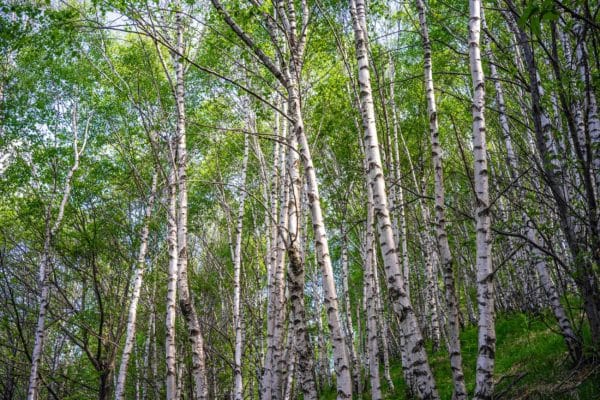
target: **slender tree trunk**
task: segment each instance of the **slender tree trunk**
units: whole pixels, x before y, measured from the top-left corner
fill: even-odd
[[[78,117],[77,108],[73,112],[72,122],[73,136],[74,134],[73,145],[74,161],[65,179],[61,200],[56,218],[53,225],[51,221],[52,198],[47,206],[46,215],[43,252],[40,259],[39,272],[39,309],[35,333],[34,346],[31,355],[31,366],[27,396],[27,400],[37,400],[39,395],[39,372],[43,351],[45,336],[45,321],[48,310],[50,298],[50,284],[49,279],[52,262],[52,247],[55,237],[61,226],[66,206],[70,196],[71,188],[74,174],[78,170],[80,157],[85,149],[89,124],[89,118],[85,128],[83,144],[79,148],[78,131]]]
[[[536,269],[541,283],[545,293],[550,303],[551,308],[556,319],[571,356],[575,359],[579,358],[581,354],[580,341],[574,333],[572,326],[562,305],[557,290],[551,279],[544,255],[538,246],[530,245],[530,250],[533,255]],[[487,44],[486,54],[490,64],[490,75],[494,83],[496,94],[496,100],[498,107],[500,124],[502,129],[507,155],[507,161],[510,168],[510,174],[512,180],[518,180],[517,172],[519,167],[519,163],[514,152],[507,115],[503,89],[498,73],[491,48],[488,42]],[[524,211],[523,216],[523,223],[526,237],[533,244],[539,244],[539,237],[531,225],[530,219]],[[482,11],[482,27],[486,30],[486,21]],[[521,198],[525,198],[523,193],[519,193]]]
[[[430,326],[430,337],[432,341],[432,351],[436,353],[439,349],[441,335],[440,331],[438,302],[436,297],[437,285],[434,262],[436,250],[433,246],[432,239],[429,233],[430,219],[429,212],[423,198],[420,202],[423,222],[423,227],[419,236],[424,260],[424,265],[426,284],[425,295]]]
[[[176,400],[176,351],[175,330],[176,310],[177,288],[177,270],[178,260],[177,237],[177,185],[175,168],[173,162],[168,175],[168,183],[167,236],[168,250],[169,256],[166,309],[165,336],[166,378],[166,400]]]
[[[318,343],[319,353],[318,357],[319,363],[319,369],[320,383],[322,390],[325,386],[329,387],[332,385],[331,380],[331,376],[329,362],[329,357],[325,335],[326,335],[323,325],[323,319],[322,314],[320,310],[316,316],[318,332]],[[319,300],[318,298],[317,303],[322,310],[322,306],[323,302],[319,294]]]
[[[375,295],[377,316],[381,332],[381,343],[384,367],[384,376],[388,384],[389,390],[394,391],[395,389],[390,373],[389,347],[388,334],[390,333],[386,316],[384,315],[379,278],[378,268],[373,268],[373,287],[375,291]]]
[[[136,326],[138,304],[142,287],[143,277],[145,271],[146,257],[149,233],[149,225],[157,189],[157,174],[155,171],[152,180],[151,192],[146,207],[143,225],[141,232],[140,244],[135,272],[135,276],[132,290],[127,323],[126,336],[115,392],[115,400],[123,400],[125,397],[125,389],[129,359],[134,345]]]
[[[289,115],[293,123],[294,134],[298,142],[300,158],[304,169],[304,174],[306,181],[307,198],[312,220],[315,251],[322,276],[322,282],[324,293],[324,303],[327,314],[329,329],[331,334],[334,363],[337,379],[338,399],[350,399],[352,395],[352,383],[345,342],[340,320],[338,301],[333,273],[333,269],[329,252],[329,247],[320,200],[318,183],[311,153],[305,131],[300,101],[300,87],[298,79],[301,65],[299,58],[301,54],[294,54],[294,59],[291,70],[285,70],[289,105]]]
[[[294,379],[295,371],[294,367],[296,362],[297,355],[293,352],[290,356],[289,360],[288,375],[286,381],[284,393],[283,400],[291,400],[294,393]]]
[[[579,20],[574,27],[577,37],[577,43],[575,51],[578,71],[580,76],[580,80],[583,84],[584,88],[584,105],[583,109],[586,113],[587,127],[587,132],[590,144],[589,162],[595,182],[596,188],[600,187],[600,120],[598,112],[598,107],[593,82],[593,78],[590,69],[590,63],[586,40],[586,29]]]
[[[289,145],[287,172],[291,183],[290,188],[290,195],[288,199],[288,236],[287,251],[289,260],[288,267],[288,286],[292,312],[291,311],[294,338],[293,343],[297,359],[298,371],[301,382],[303,397],[308,400],[317,400],[316,384],[314,380],[313,369],[314,364],[312,348],[306,326],[306,314],[304,300],[305,272],[304,259],[302,255],[299,227],[303,219],[300,206],[301,194],[301,178],[299,174],[299,166],[300,162],[297,150],[297,139],[295,135],[291,134],[288,141]],[[294,104],[290,104],[290,109],[294,108]]]
[[[424,52],[424,76],[429,118],[429,125],[434,173],[436,228],[437,245],[439,250],[441,265],[445,286],[445,295],[448,312],[448,350],[450,354],[450,360],[452,371],[454,388],[453,399],[462,400],[467,398],[462,362],[462,358],[459,335],[460,329],[458,318],[458,306],[457,302],[453,268],[454,264],[448,240],[446,229],[445,202],[445,191],[443,177],[442,150],[439,138],[437,108],[436,104],[432,70],[432,61],[431,46],[425,12],[425,6],[423,0],[416,0]]]
[[[271,181],[270,208],[271,228],[270,233],[271,237],[270,242],[268,269],[268,277],[267,326],[267,342],[264,363],[264,369],[261,381],[261,398],[267,400],[272,398],[273,383],[276,366],[274,355],[278,347],[279,327],[283,324],[279,320],[279,309],[284,300],[283,270],[279,261],[285,252],[285,247],[284,237],[287,233],[287,186],[283,183],[286,178],[285,159],[285,148],[279,146],[279,141],[275,141],[274,151],[273,172]],[[275,121],[274,134],[280,140],[286,140],[286,123],[281,128],[279,114],[275,114]],[[278,217],[278,204],[282,206]]]
[[[369,364],[369,374],[371,390],[371,399],[376,400],[382,399],[379,370],[379,344],[378,340],[379,334],[377,327],[377,321],[374,272],[376,268],[376,256],[374,250],[374,246],[375,242],[373,229],[374,219],[373,196],[372,189],[367,185],[368,198],[367,203],[367,216],[366,237],[364,262],[365,266],[364,278],[365,284],[367,324],[367,344]]]
[[[335,368],[337,377],[338,399],[349,399],[352,394],[352,384],[338,309],[338,302],[328,244],[319,194],[318,183],[307,137],[304,128],[300,99],[302,67],[308,27],[310,10],[306,1],[301,2],[301,25],[298,30],[294,3],[275,0],[274,6],[277,11],[276,16],[282,23],[286,41],[286,51],[289,55],[289,64],[280,59],[283,68],[280,70],[275,64],[229,15],[218,0],[211,0],[212,3],[235,33],[253,52],[286,89],[290,106],[287,115],[293,123],[293,133],[298,141],[299,151],[307,184],[307,196],[313,225],[315,249],[318,264],[321,270],[328,321],[331,334]],[[265,22],[273,43],[279,48],[280,40],[271,16],[267,14]]]
[[[473,85],[473,129],[474,171],[476,206],[476,226],[477,286],[479,310],[479,322],[478,352],[476,374],[476,385],[474,399],[485,400],[492,398],[494,385],[493,377],[496,339],[495,330],[494,291],[491,249],[491,232],[490,205],[488,180],[486,129],[484,113],[485,97],[484,77],[481,60],[480,47],[481,4],[480,0],[470,0],[469,43],[470,66]]]
[[[243,186],[240,191],[239,200],[239,205],[236,226],[234,256],[233,262],[234,270],[234,305],[233,313],[235,337],[234,364],[234,400],[243,400],[242,359],[243,344],[242,337],[241,293],[241,288],[240,281],[241,277],[242,233],[245,202],[247,192],[246,189],[246,179],[248,166],[249,150],[249,134],[244,135],[244,149],[242,165],[242,174],[241,181]],[[251,129],[255,126],[251,122],[248,127]]]
[[[343,290],[344,308],[347,328],[346,336],[352,364],[352,374],[355,394],[356,392],[359,397],[362,392],[361,382],[360,377],[361,373],[355,346],[354,341],[354,328],[353,323],[349,289],[349,278],[348,241],[347,232],[345,226],[347,221],[343,221],[341,231],[342,238],[341,251],[342,277]]]
[[[561,158],[557,155],[552,132],[551,123],[542,106],[543,90],[535,60],[535,55],[529,41],[527,33],[518,27],[511,15],[505,15],[508,23],[519,39],[519,44],[523,51],[529,79],[535,136],[535,144],[542,160],[541,165],[544,171],[545,177],[555,202],[560,224],[573,259],[578,261],[574,263],[574,279],[580,291],[584,301],[584,307],[592,333],[592,342],[597,343],[600,339],[600,298],[599,283],[592,266],[593,262],[598,263],[597,254],[592,254],[594,261],[589,258],[586,243],[588,239],[583,231],[579,217],[573,214],[570,204],[569,194],[560,183],[562,172]],[[584,173],[583,177],[588,199],[586,213],[589,218],[592,243],[596,243],[598,239],[596,216],[596,205],[590,175]],[[515,6],[513,0],[506,0],[513,13],[515,13]],[[573,143],[577,142],[578,138],[573,138]]]
[[[350,7],[353,23],[358,64],[360,91],[361,111],[365,133],[365,150],[371,187],[373,192],[374,205],[378,223],[379,238],[390,295],[395,311],[399,317],[405,341],[405,349],[410,367],[410,372],[416,382],[417,395],[423,399],[435,399],[439,398],[424,346],[424,342],[409,298],[406,293],[403,280],[389,212],[387,196],[377,134],[373,101],[371,89],[369,66],[367,54],[367,40],[365,8],[364,0],[350,0]]]
[[[194,395],[197,400],[203,400],[207,398],[207,383],[205,365],[204,342],[198,317],[189,288],[187,269],[188,264],[187,241],[188,204],[187,179],[186,119],[185,108],[184,66],[179,57],[175,56],[175,67],[176,83],[175,92],[177,115],[177,151],[176,156],[177,178],[179,196],[178,200],[177,231],[178,259],[178,277],[177,281],[179,293],[179,305],[187,325],[192,354],[192,365],[191,372],[194,382]],[[177,48],[179,54],[186,54],[183,39],[182,11],[178,11],[176,15],[177,33]]]
[[[404,288],[409,298],[410,296],[409,273],[410,274],[408,253],[407,226],[405,211],[404,196],[404,191],[402,187],[402,176],[400,168],[401,163],[399,150],[400,130],[395,99],[394,88],[395,70],[394,65],[392,60],[390,60],[391,71],[390,73],[393,78],[390,83],[390,99],[392,111],[393,135],[392,145],[395,159],[393,176],[396,183],[394,188],[396,192],[395,199],[397,203],[395,206],[399,209],[396,214],[399,228],[398,235],[399,236],[400,248],[398,249],[402,266],[402,274],[404,282]]]

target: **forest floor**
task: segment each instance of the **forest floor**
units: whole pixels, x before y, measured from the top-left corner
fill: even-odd
[[[519,313],[499,317],[496,323],[497,341],[495,375],[496,388],[494,399],[499,400],[536,400],[541,399],[564,400],[600,400],[600,364],[587,363],[576,368],[569,360],[566,347],[560,335],[556,333],[554,320],[548,315],[531,316]],[[477,326],[469,326],[461,334],[461,339],[465,376],[469,393],[473,394],[475,383],[475,367],[477,352]],[[430,357],[441,399],[452,399],[452,381],[450,365],[445,351],[441,350]],[[384,399],[409,399],[404,394],[406,388],[402,378],[402,372],[400,363],[392,363],[391,373],[395,386],[395,392],[390,392],[382,377]],[[323,393],[322,400],[335,399],[335,391]],[[589,331],[583,333],[589,343]],[[370,395],[366,392],[362,399],[369,399]]]

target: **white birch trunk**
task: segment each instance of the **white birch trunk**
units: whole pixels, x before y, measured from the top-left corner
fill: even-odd
[[[306,314],[304,301],[305,273],[304,259],[301,248],[300,225],[304,219],[300,208],[301,192],[301,178],[299,174],[299,166],[300,162],[297,151],[297,138],[292,134],[289,138],[289,146],[287,171],[291,183],[290,188],[291,192],[288,201],[288,241],[287,246],[288,260],[288,287],[291,304],[292,326],[294,338],[292,342],[294,347],[294,352],[297,358],[298,371],[301,382],[303,397],[310,400],[317,400],[316,384],[314,380],[313,369],[314,365],[313,354],[306,325]]]
[[[280,161],[282,174],[281,187],[279,230],[277,241],[277,246],[276,261],[274,274],[274,299],[273,318],[272,362],[273,364],[272,369],[271,396],[275,399],[280,399],[282,390],[283,381],[283,377],[287,362],[283,356],[283,348],[285,332],[286,308],[286,293],[285,272],[286,252],[287,248],[289,219],[288,200],[291,195],[286,161],[287,152],[292,151],[286,148],[282,153]],[[283,123],[282,134],[287,135],[287,123]]]
[[[476,385],[474,399],[485,400],[492,398],[494,385],[493,376],[496,343],[495,328],[494,293],[491,248],[491,222],[489,208],[490,204],[488,182],[486,131],[484,112],[485,100],[484,76],[482,67],[480,49],[481,4],[480,0],[470,0],[469,41],[470,66],[473,86],[473,127],[474,171],[476,206],[476,250],[477,284],[479,311],[479,322],[478,352],[476,374]]]
[[[243,344],[242,335],[241,296],[241,287],[240,283],[241,275],[241,266],[242,234],[245,202],[247,193],[246,188],[246,181],[249,153],[249,136],[247,133],[244,138],[244,149],[242,165],[242,174],[241,181],[243,186],[240,191],[238,212],[235,235],[235,242],[233,263],[234,269],[234,301],[233,314],[235,337],[234,364],[234,400],[243,400],[242,357]],[[253,128],[254,123],[250,123],[248,128]]]
[[[354,331],[349,290],[349,282],[348,278],[349,274],[348,245],[348,239],[346,229],[345,227],[346,221],[343,221],[341,231],[342,238],[341,253],[342,275],[343,294],[344,304],[344,311],[346,319],[346,334],[352,365],[352,374],[354,386],[354,389],[360,397],[362,390],[360,376],[360,364],[359,364],[354,341]]]
[[[391,73],[392,78],[390,82],[390,99],[392,111],[393,135],[392,145],[395,159],[394,168],[394,178],[396,182],[395,192],[396,190],[395,199],[398,203],[394,205],[399,209],[396,214],[399,228],[398,234],[400,245],[399,251],[402,268],[402,274],[404,281],[404,289],[410,299],[410,294],[409,275],[410,271],[409,266],[408,250],[407,229],[404,200],[404,192],[402,186],[402,176],[400,168],[401,163],[399,150],[400,130],[395,99],[394,83],[395,75],[395,68],[392,60],[390,60]]]
[[[530,250],[534,257],[535,265],[541,284],[548,299],[552,310],[567,346],[572,357],[578,359],[581,351],[580,344],[574,332],[565,310],[560,301],[556,287],[551,280],[545,258],[545,256],[538,246],[530,245]],[[491,48],[488,43],[486,53],[490,62],[490,71],[491,77],[494,81],[496,93],[496,100],[498,104],[500,123],[502,128],[507,154],[507,159],[510,169],[512,179],[516,181],[519,163],[514,153],[507,116],[503,89],[499,77]],[[525,234],[530,243],[539,245],[540,241],[535,229],[531,225],[530,219],[524,211],[523,219]],[[564,42],[565,50],[565,55],[569,63],[571,57],[569,44]],[[485,30],[486,22],[485,17],[482,12],[482,25]],[[521,197],[524,198],[524,193],[520,193]]]
[[[432,70],[432,61],[431,46],[425,12],[425,6],[423,0],[416,0],[424,52],[424,77],[429,119],[429,125],[434,173],[435,206],[436,222],[436,235],[445,287],[445,295],[448,312],[448,348],[453,378],[454,389],[453,398],[457,400],[466,399],[467,395],[462,364],[462,358],[459,335],[460,331],[453,267],[454,262],[449,245],[446,229],[445,202],[445,192],[443,176],[442,150],[439,138],[438,120]]]
[[[591,151],[589,157],[591,168],[597,191],[600,186],[600,118],[598,112],[598,106],[589,64],[590,59],[588,53],[586,41],[583,33],[584,28],[579,20],[574,29],[578,36],[576,50],[577,65],[580,79],[584,86],[584,109],[587,115],[587,129],[589,137]],[[584,140],[583,144],[587,143]]]
[[[207,385],[204,348],[204,342],[198,317],[189,288],[187,269],[188,264],[187,241],[188,208],[187,177],[186,119],[185,108],[184,66],[179,56],[174,56],[175,66],[176,83],[175,91],[177,118],[177,150],[176,155],[177,181],[179,194],[178,203],[177,228],[178,263],[177,267],[178,273],[177,282],[178,286],[180,307],[188,329],[188,335],[191,346],[192,358],[191,372],[194,383],[194,395],[197,400],[203,400],[207,398]],[[183,39],[182,11],[178,11],[176,15],[177,35],[177,48],[179,54],[186,54]]]
[[[35,333],[34,346],[31,355],[31,366],[27,396],[27,400],[37,400],[39,393],[39,371],[42,357],[45,338],[45,321],[48,310],[50,297],[50,287],[49,278],[51,266],[52,252],[53,241],[61,226],[66,205],[69,199],[74,175],[79,167],[80,156],[82,155],[85,149],[90,119],[88,119],[85,127],[83,143],[79,148],[78,125],[78,113],[75,107],[72,115],[73,145],[74,161],[65,179],[61,200],[56,218],[53,225],[51,221],[52,198],[47,206],[46,217],[46,225],[44,237],[44,245],[39,267],[39,309]],[[35,175],[35,166],[31,165]],[[38,178],[34,175],[34,179]]]
[[[405,347],[410,373],[415,378],[417,394],[421,399],[435,399],[439,398],[433,377],[424,347],[424,342],[409,298],[407,297],[403,280],[390,216],[377,134],[373,101],[370,80],[370,75],[367,51],[367,41],[365,7],[364,0],[350,0],[350,7],[353,23],[357,56],[360,91],[361,111],[365,133],[365,150],[371,187],[373,191],[373,196],[375,211],[377,217],[379,237],[390,296],[393,302],[395,312],[399,315],[406,347]]]
[[[341,326],[337,296],[324,220],[321,207],[317,178],[304,128],[303,118],[301,112],[298,87],[293,84],[288,89],[290,109],[290,115],[294,122],[294,133],[298,141],[300,157],[303,165],[307,186],[307,197],[312,219],[314,240],[317,262],[321,270],[324,295],[324,303],[327,313],[329,329],[331,334],[335,371],[336,369],[338,399],[350,399],[352,395],[352,382],[344,338]]]
[[[287,227],[281,225],[281,234],[279,234],[278,224],[282,223],[281,218],[277,216],[280,203],[282,208],[287,207],[282,182],[282,170],[285,177],[284,168],[285,164],[280,165],[284,150],[279,144],[279,141],[285,139],[285,135],[281,135],[280,122],[280,118],[278,113],[275,114],[274,134],[276,139],[273,152],[274,156],[273,165],[273,170],[270,189],[270,218],[271,222],[270,237],[270,246],[268,249],[267,280],[268,278],[267,287],[268,296],[267,305],[267,341],[264,362],[264,369],[261,380],[261,398],[267,400],[271,399],[272,395],[273,377],[275,366],[273,360],[273,353],[277,346],[275,333],[276,325],[278,303],[281,299],[279,297],[279,289],[282,284],[278,279],[281,279],[278,273],[278,259],[280,252],[280,244],[283,240],[280,236],[285,234]],[[284,215],[287,222],[287,211]],[[278,199],[278,191],[281,193]]]
[[[115,392],[115,400],[123,400],[125,397],[125,389],[129,359],[132,351],[135,339],[138,305],[143,281],[143,277],[145,270],[147,247],[148,247],[149,225],[157,189],[157,173],[155,172],[152,178],[152,183],[150,195],[146,207],[141,235],[135,272],[135,276],[131,296],[128,314],[125,343],[122,355]]]
[[[177,232],[177,190],[176,173],[174,165],[171,165],[168,178],[167,238],[169,259],[167,285],[166,311],[165,332],[166,382],[166,400],[176,400],[176,352],[175,329],[176,311],[178,263]],[[172,153],[170,157],[174,156]]]
[[[366,237],[364,262],[365,266],[364,279],[365,291],[366,297],[365,301],[367,318],[367,347],[369,363],[369,377],[371,389],[371,399],[376,400],[382,399],[379,371],[379,344],[378,340],[379,334],[377,324],[375,279],[374,274],[376,268],[376,254],[374,250],[374,246],[375,242],[373,228],[374,220],[373,195],[370,185],[367,185],[368,198],[367,203],[367,216]]]
[[[379,279],[378,268],[373,268],[373,287],[375,291],[375,295],[377,315],[381,332],[381,343],[383,355],[384,369],[384,376],[390,390],[393,391],[395,390],[394,384],[391,377],[390,371],[389,348],[388,336],[389,332],[388,324],[386,316],[384,314]]]

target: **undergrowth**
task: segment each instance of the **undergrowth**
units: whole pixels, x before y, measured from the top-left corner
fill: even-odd
[[[564,400],[600,400],[600,364],[589,361],[576,366],[569,360],[566,347],[562,338],[556,331],[552,318],[547,315],[530,316],[522,313],[500,316],[496,322],[497,343],[495,371],[495,400],[536,400],[541,399]],[[475,385],[475,366],[477,354],[477,326],[469,326],[461,332],[461,340],[465,378],[469,395],[472,396]],[[451,371],[447,353],[444,349],[430,355],[430,360],[441,399],[451,399],[453,389]],[[381,373],[384,399],[408,399],[399,361],[391,364],[391,374],[395,387],[395,391],[390,391]],[[322,394],[321,399],[335,399],[335,389],[331,388]],[[370,399],[368,387],[362,397],[366,400]],[[589,332],[586,328],[583,334],[589,344]]]

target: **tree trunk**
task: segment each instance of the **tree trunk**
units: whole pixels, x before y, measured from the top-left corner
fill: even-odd
[[[491,246],[491,226],[487,158],[486,129],[484,113],[485,97],[484,77],[481,60],[480,47],[481,4],[480,0],[470,0],[469,39],[469,50],[471,74],[473,86],[473,131],[474,171],[476,206],[476,240],[477,296],[479,307],[479,320],[478,351],[476,375],[476,385],[474,398],[478,400],[492,399],[494,386],[493,375],[496,343],[495,328],[494,293]]]
[[[570,354],[573,359],[578,360],[581,354],[581,349],[580,340],[574,333],[572,326],[562,305],[557,290],[550,277],[544,254],[539,248],[539,238],[531,223],[530,219],[524,211],[523,214],[523,221],[525,234],[530,243],[530,251],[533,255],[535,267],[539,276],[540,282],[549,301],[551,308],[556,319]],[[496,94],[496,101],[498,105],[499,117],[507,153],[507,161],[510,168],[510,176],[515,182],[518,178],[519,163],[514,153],[508,120],[506,113],[504,94],[492,53],[491,47],[488,42],[486,53],[490,63],[490,74],[495,86]],[[482,28],[486,29],[486,20],[482,11]],[[522,198],[525,198],[525,193],[521,191],[518,195]]]
[[[459,333],[460,329],[458,318],[458,306],[456,296],[453,267],[454,263],[449,244],[446,229],[445,202],[445,192],[443,176],[442,150],[439,138],[438,121],[432,70],[432,60],[431,47],[423,0],[416,0],[424,52],[424,77],[429,119],[429,126],[434,174],[435,207],[436,221],[436,232],[437,244],[440,255],[441,267],[445,285],[445,296],[448,313],[448,350],[450,354],[450,360],[452,371],[454,388],[453,399],[462,400],[467,398],[467,394],[464,379]]]
[[[165,334],[166,380],[166,400],[176,400],[176,350],[175,331],[176,309],[177,287],[177,270],[178,260],[177,237],[177,190],[176,173],[173,160],[168,176],[168,183],[167,238],[169,259],[167,288],[166,311]]]
[[[350,298],[348,276],[349,276],[348,245],[348,241],[347,232],[345,226],[347,221],[342,221],[341,236],[342,236],[341,253],[342,276],[344,307],[344,311],[346,319],[346,336],[352,364],[352,376],[354,387],[354,391],[360,396],[362,390],[360,377],[361,373],[355,346],[354,341],[354,330]]]
[[[52,247],[54,239],[61,226],[64,215],[65,208],[70,196],[72,182],[74,174],[78,170],[80,157],[85,149],[89,124],[90,120],[88,119],[84,134],[84,139],[80,149],[78,138],[78,117],[77,108],[73,112],[72,127],[74,136],[73,141],[74,162],[66,177],[57,216],[53,225],[51,221],[52,213],[51,214],[52,204],[47,204],[44,239],[44,245],[40,261],[39,270],[39,309],[35,333],[34,346],[31,355],[31,366],[27,396],[27,400],[37,400],[39,393],[39,372],[43,351],[45,336],[45,321],[48,310],[50,297],[50,284],[49,279],[52,260]]]
[[[350,0],[350,7],[353,23],[357,56],[360,91],[361,112],[365,134],[365,150],[370,181],[378,224],[379,239],[383,256],[386,276],[389,288],[389,292],[395,311],[399,316],[405,342],[405,349],[410,367],[410,371],[416,382],[417,395],[423,399],[435,399],[439,398],[432,373],[428,362],[421,333],[409,298],[407,297],[401,272],[390,216],[377,134],[373,101],[371,89],[369,66],[367,54],[367,41],[365,7],[364,0]]]
[[[366,299],[365,299],[367,315],[367,347],[369,363],[369,374],[371,390],[371,400],[382,400],[382,395],[380,386],[379,363],[379,346],[378,337],[380,333],[377,328],[377,321],[374,272],[376,268],[376,255],[374,251],[374,235],[373,228],[374,220],[373,197],[372,189],[367,185],[368,198],[367,203],[367,218],[364,265],[365,265],[364,280]]]
[[[535,136],[535,144],[542,160],[541,163],[546,181],[551,191],[555,202],[561,228],[565,236],[573,260],[577,260],[574,264],[574,272],[573,276],[584,301],[584,309],[588,318],[592,335],[592,341],[596,344],[600,339],[600,298],[599,283],[592,266],[593,262],[598,262],[597,254],[592,254],[593,261],[588,257],[587,238],[578,216],[574,214],[571,208],[569,194],[560,183],[562,170],[561,159],[556,152],[551,123],[542,106],[543,90],[537,68],[533,51],[527,33],[517,26],[511,15],[506,15],[507,21],[519,39],[519,44],[523,51],[529,79]],[[592,245],[598,241],[597,223],[595,214],[596,206],[589,174],[584,174],[584,186],[588,194],[588,200],[586,212],[590,227]],[[515,6],[512,0],[506,1],[514,14]],[[578,138],[573,138],[575,143]]]
[[[233,314],[235,337],[234,364],[234,400],[243,400],[242,360],[243,345],[242,334],[241,295],[241,288],[240,281],[241,277],[242,235],[245,201],[247,193],[246,188],[246,179],[248,166],[249,150],[249,134],[244,135],[244,149],[242,165],[242,172],[241,181],[243,186],[240,191],[238,212],[235,235],[235,241],[233,265],[234,269],[234,301]],[[254,123],[249,123],[248,129],[254,129]],[[252,111],[248,110],[249,114]]]
[[[294,347],[294,352],[297,358],[298,371],[301,382],[303,397],[308,400],[317,400],[317,394],[313,371],[314,364],[312,347],[306,325],[306,314],[304,301],[305,273],[304,259],[302,255],[299,227],[303,219],[300,205],[301,195],[301,178],[299,174],[299,158],[297,150],[297,139],[295,135],[291,134],[288,141],[289,145],[289,151],[287,155],[287,171],[290,182],[290,195],[288,199],[288,223],[287,252],[289,260],[288,267],[288,287],[291,304],[292,326],[294,337],[293,343]],[[290,103],[289,109],[294,109],[294,105]]]
[[[125,344],[123,350],[115,392],[115,400],[121,400],[125,399],[125,389],[129,359],[134,345],[136,326],[138,304],[140,296],[145,269],[147,248],[149,233],[149,225],[157,189],[157,172],[155,172],[152,179],[151,192],[146,207],[141,235],[137,261],[136,265],[134,282],[132,290],[127,323]]]
[[[178,274],[179,305],[187,325],[192,354],[192,361],[191,372],[194,383],[194,395],[197,400],[203,400],[207,398],[207,384],[205,366],[204,342],[195,306],[189,288],[187,269],[188,264],[187,243],[188,202],[187,183],[186,115],[185,110],[184,66],[179,56],[175,56],[175,66],[176,84],[175,91],[177,118],[177,149],[176,156],[177,178],[179,195],[177,220]],[[179,54],[186,54],[183,39],[182,11],[178,11],[176,15],[177,37],[177,50]]]
[[[283,261],[284,263],[288,216],[287,207],[288,187],[285,183],[287,178],[285,157],[286,147],[279,145],[279,141],[275,141],[273,168],[273,174],[271,182],[270,205],[270,213],[272,221],[271,236],[271,249],[269,249],[268,278],[267,329],[267,340],[264,364],[264,369],[261,381],[261,399],[269,400],[273,398],[273,394],[277,389],[275,382],[278,359],[278,350],[281,345],[281,333],[283,329],[283,308],[285,300],[285,291]],[[280,116],[276,113],[274,131],[275,135],[281,142],[287,138],[287,123],[280,124]],[[285,101],[282,105],[285,112],[286,108]],[[278,218],[278,203],[280,206]]]

